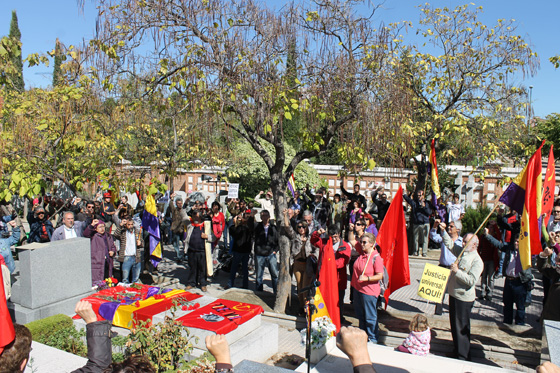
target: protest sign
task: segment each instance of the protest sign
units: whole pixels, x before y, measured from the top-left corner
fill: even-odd
[[[418,295],[423,298],[436,303],[441,303],[444,295],[446,286],[450,273],[449,269],[432,264],[426,263],[420,282],[418,291]]]
[[[237,199],[238,198],[239,188],[239,184],[228,184],[228,198],[233,198]]]

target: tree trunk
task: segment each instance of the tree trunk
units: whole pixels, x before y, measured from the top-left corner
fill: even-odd
[[[280,255],[279,266],[279,273],[277,287],[277,293],[274,307],[274,311],[278,313],[285,313],[286,303],[291,290],[290,259],[291,249],[290,240],[286,233],[283,216],[283,210],[287,208],[287,201],[285,195],[286,183],[283,179],[282,174],[271,174],[271,188],[273,195],[275,207],[276,223],[280,233],[278,242]]]
[[[422,155],[422,160],[420,161],[415,160],[416,165],[418,173],[416,185],[415,189],[415,193],[419,191],[423,191],[426,192],[427,184],[426,186],[427,176],[427,163],[425,159],[424,155]]]

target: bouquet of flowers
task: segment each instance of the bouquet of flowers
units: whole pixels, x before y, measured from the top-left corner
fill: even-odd
[[[336,326],[332,323],[330,317],[325,316],[314,319],[311,324],[311,349],[320,349],[330,338],[334,336],[334,332],[336,331]],[[305,328],[300,332],[301,338],[301,342],[304,346],[306,342],[307,332],[307,328]]]
[[[103,290],[112,287],[116,286],[119,283],[117,279],[113,277],[109,277],[104,280],[95,282],[93,288],[92,286],[92,290]]]

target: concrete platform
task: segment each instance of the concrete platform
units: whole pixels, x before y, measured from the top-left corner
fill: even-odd
[[[486,365],[446,358],[433,355],[422,357],[396,351],[392,348],[379,345],[368,345],[368,349],[374,366],[377,373],[402,373],[406,372],[423,373],[452,373],[466,372],[473,373],[496,372],[514,372],[514,371],[497,367],[493,367]],[[344,353],[335,347],[323,360],[311,368],[311,372],[322,373],[329,373],[352,372],[352,367],[350,361]],[[294,371],[299,372],[307,372],[307,364],[303,363]]]
[[[87,359],[37,342],[33,341],[30,356],[30,360],[25,371],[27,372],[40,373],[63,373],[72,371],[82,367],[87,363]]]

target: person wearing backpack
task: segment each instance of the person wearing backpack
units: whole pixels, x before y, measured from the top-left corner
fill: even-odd
[[[355,247],[360,255],[356,260],[353,267],[351,285],[354,290],[354,306],[356,315],[359,321],[359,327],[367,333],[369,342],[377,345],[378,335],[377,300],[381,292],[381,288],[380,284],[384,274],[383,260],[376,249],[375,245],[376,243],[374,234],[368,233],[364,233],[356,244]]]

